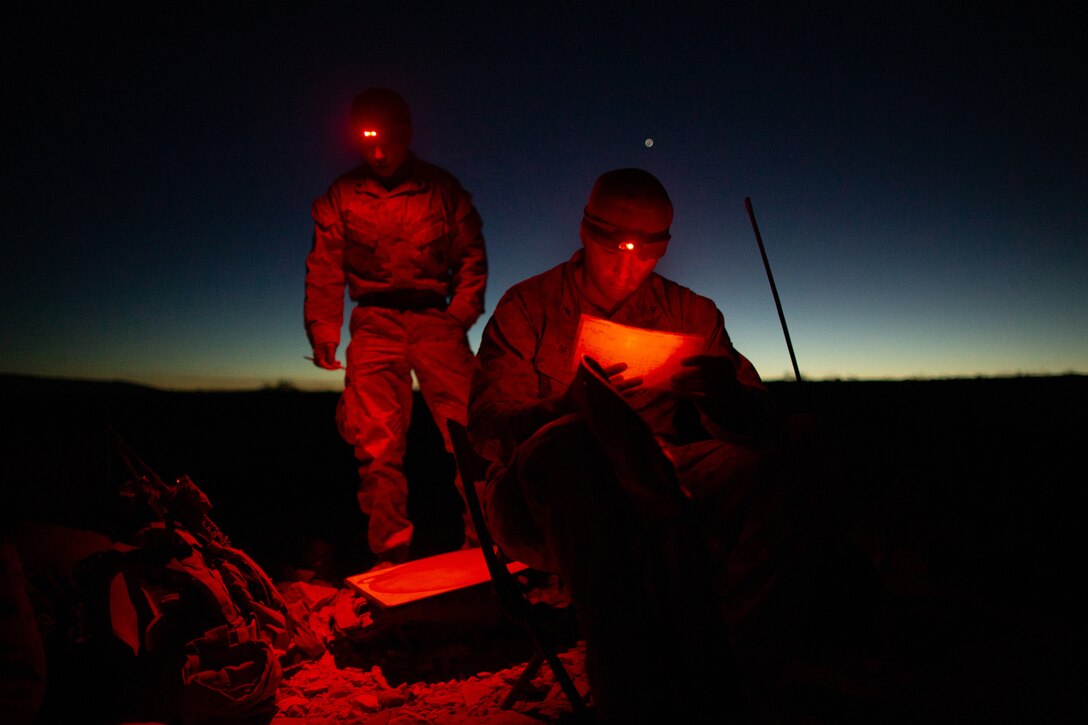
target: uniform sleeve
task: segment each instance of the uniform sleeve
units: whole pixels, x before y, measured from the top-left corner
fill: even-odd
[[[767,390],[759,374],[751,362],[737,350],[733,345],[724,324],[724,317],[720,311],[715,308],[715,318],[708,335],[708,352],[715,354],[723,354],[729,356],[733,361],[736,367],[738,380],[744,386],[754,390],[763,391]]]
[[[539,337],[523,300],[515,294],[507,293],[500,302],[484,330],[476,360],[469,400],[469,431],[474,445],[483,455],[494,460],[507,460],[514,447],[559,414],[556,399],[540,400],[538,376],[531,360]]]
[[[339,344],[344,312],[344,291],[346,278],[343,264],[344,242],[343,222],[335,202],[334,192],[331,188],[326,194],[316,200],[311,207],[314,226],[311,250],[306,259],[304,318],[307,336],[312,346],[326,343]]]
[[[464,329],[470,328],[484,311],[485,291],[488,271],[485,244],[482,232],[482,221],[471,201],[471,195],[458,187],[454,210],[453,235],[450,258],[451,270],[451,299],[447,312],[462,322]]]
[[[729,407],[726,411],[701,408],[701,416],[704,427],[713,435],[720,438],[737,433],[756,433],[768,429],[777,418],[779,411],[754,365],[734,347],[726,330],[722,313],[715,308],[715,321],[708,338],[708,353],[725,355],[731,358],[734,364],[739,385],[736,395],[732,396]]]

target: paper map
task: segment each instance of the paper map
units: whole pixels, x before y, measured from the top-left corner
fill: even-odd
[[[576,368],[583,355],[588,355],[605,366],[621,362],[627,363],[628,367],[622,374],[625,378],[642,377],[644,387],[668,387],[669,378],[680,369],[680,360],[704,351],[704,339],[698,335],[657,331],[623,325],[589,315],[583,314],[580,319],[574,346],[572,368]]]

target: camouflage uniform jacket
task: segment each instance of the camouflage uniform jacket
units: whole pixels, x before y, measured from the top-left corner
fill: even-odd
[[[562,395],[574,376],[573,349],[580,316],[586,313],[622,324],[651,330],[698,334],[705,339],[705,352],[732,357],[741,384],[763,398],[766,390],[754,366],[732,346],[722,315],[713,301],[654,272],[610,317],[586,299],[581,290],[580,280],[584,254],[580,248],[570,260],[512,287],[504,294],[483,332],[470,397],[469,421],[474,446],[490,459],[507,461],[514,447],[548,421],[542,417],[538,402]],[[666,448],[696,439],[726,437],[730,435],[666,389],[639,389],[628,398]]]
[[[410,154],[398,175],[399,183],[389,190],[365,163],[337,179],[312,205],[314,225],[313,244],[306,261],[305,325],[310,344],[339,343],[343,317],[345,284],[351,299],[357,301],[365,294],[404,290],[437,293],[448,298],[447,312],[468,329],[482,313],[487,272],[482,223],[469,195],[451,173]]]

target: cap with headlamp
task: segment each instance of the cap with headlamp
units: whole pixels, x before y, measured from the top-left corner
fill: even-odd
[[[673,211],[671,201],[660,182],[643,169],[618,169],[601,175],[595,183],[584,209],[580,229],[583,252],[580,265],[576,265],[582,292],[589,302],[609,313],[635,293],[650,276],[669,244]]]
[[[364,143],[410,143],[412,134],[412,123],[410,110],[406,102],[397,92],[383,88],[370,88],[360,93],[353,99],[351,112],[353,128],[359,140]]]
[[[655,260],[665,255],[671,237],[670,230],[673,213],[671,200],[658,179],[642,169],[630,168],[614,170],[601,175],[595,183],[583,212],[581,231],[584,242],[603,246],[613,252],[635,255],[642,259]]]
[[[617,252],[634,254],[644,259],[660,259],[666,252],[671,235],[668,227],[658,231],[647,232],[612,223],[592,213],[587,205],[583,212],[581,227],[587,240]]]

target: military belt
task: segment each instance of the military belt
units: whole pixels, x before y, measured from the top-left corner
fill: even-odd
[[[402,311],[419,311],[433,309],[445,310],[448,305],[446,297],[438,292],[412,289],[398,289],[386,291],[366,293],[360,296],[356,302],[360,306],[377,307]]]

